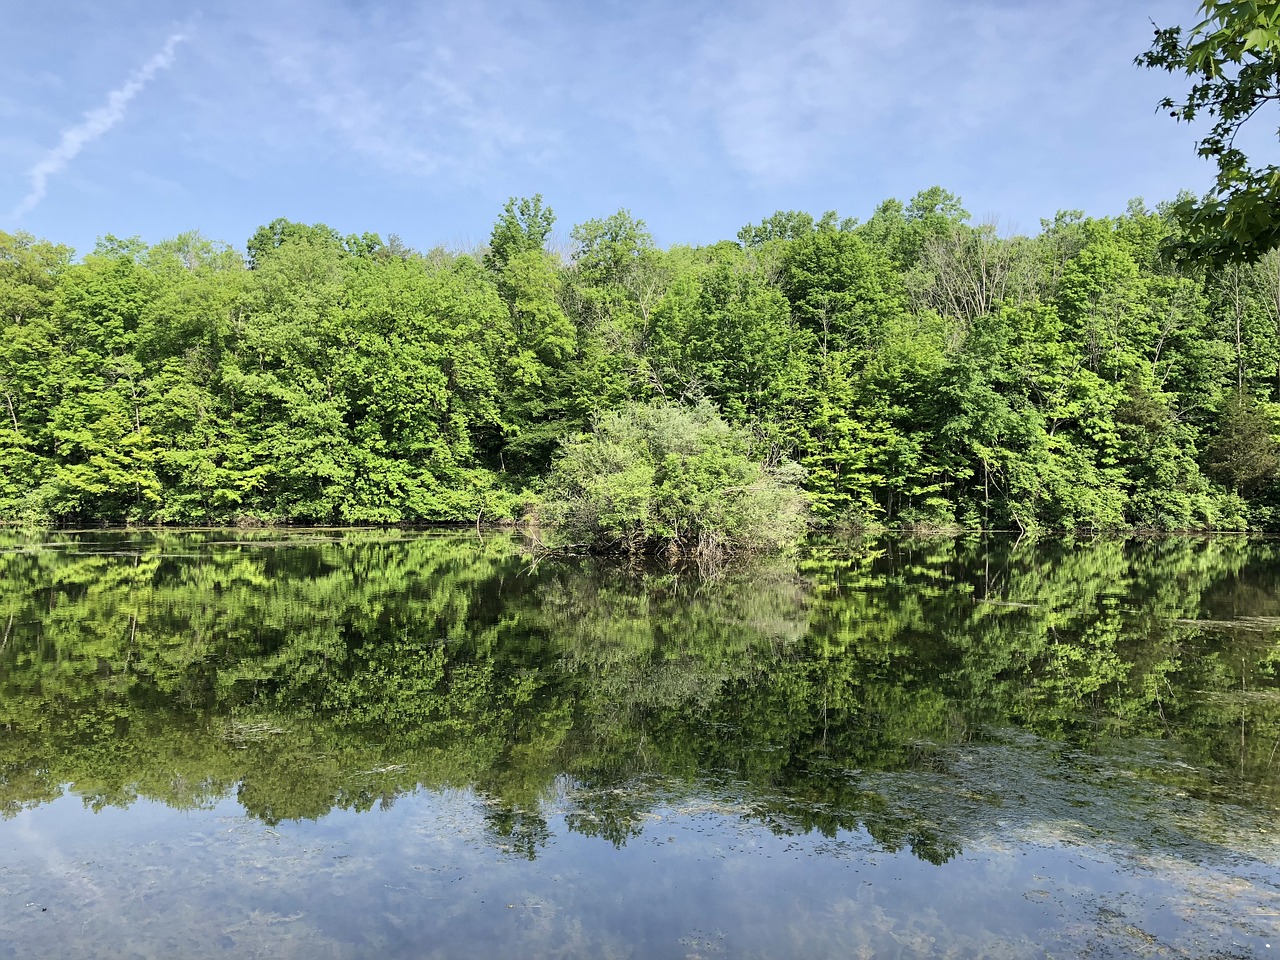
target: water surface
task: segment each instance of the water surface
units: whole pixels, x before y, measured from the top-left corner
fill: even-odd
[[[578,561],[533,563],[505,536],[310,531],[283,535],[230,532],[3,535],[0,558],[0,957],[443,957],[1274,956],[1280,948],[1280,547],[1237,538],[1031,543],[999,538],[818,543],[799,558],[705,580],[694,572],[630,570]]]

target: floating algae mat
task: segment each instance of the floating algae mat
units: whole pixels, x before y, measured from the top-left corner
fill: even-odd
[[[710,578],[679,569],[627,570],[580,561],[530,563],[511,537],[321,532],[65,533],[47,540],[10,533],[0,543],[0,957],[1280,957],[1280,547],[1266,540],[1207,538],[1035,544],[991,537],[815,544],[798,557]]]

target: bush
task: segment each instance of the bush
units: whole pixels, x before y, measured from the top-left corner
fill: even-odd
[[[562,549],[577,547],[593,552],[635,555],[689,555],[706,559],[775,552],[798,542],[805,533],[808,499],[800,487],[804,471],[790,461],[768,467],[751,457],[751,437],[746,431],[726,424],[708,403],[691,408],[668,404],[633,404],[602,417],[593,432],[567,441],[547,478],[546,495],[536,518],[550,529],[549,546]]]

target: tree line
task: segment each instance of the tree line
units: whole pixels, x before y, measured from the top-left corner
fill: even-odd
[[[0,519],[50,523],[404,523],[516,519],[535,503],[563,445],[641,401],[709,410],[747,440],[732,450],[770,468],[798,464],[813,517],[822,524],[1009,528],[1268,528],[1280,523],[1275,437],[1280,424],[1280,253],[1250,263],[1201,268],[1163,255],[1179,229],[1170,204],[1151,209],[1135,200],[1121,217],[1060,213],[1033,236],[1005,236],[991,223],[975,223],[957,197],[938,187],[880,204],[866,221],[783,210],[714,245],[658,247],[642,222],[625,210],[575,226],[563,255],[548,250],[555,217],[539,196],[507,203],[481,250],[416,252],[398,240],[279,220],[257,230],[243,252],[192,233],[153,245],[106,236],[82,259],[57,243],[0,231]]]

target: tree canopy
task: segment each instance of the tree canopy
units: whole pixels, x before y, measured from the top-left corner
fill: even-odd
[[[781,211],[716,244],[660,248],[641,219],[624,210],[573,226],[565,257],[546,248],[555,218],[540,197],[507,202],[483,251],[417,251],[372,233],[344,237],[328,226],[271,221],[241,251],[191,232],[156,244],[108,236],[86,257],[32,235],[0,233],[0,520],[66,524],[411,523],[515,519],[541,510],[568,488],[552,464],[581,458],[610,436],[624,437],[630,465],[648,463],[666,505],[702,514],[728,501],[679,496],[647,424],[659,409],[707,428],[705,456],[685,458],[703,480],[793,464],[812,524],[1029,529],[1271,529],[1280,524],[1275,444],[1280,423],[1280,254],[1214,268],[1166,260],[1161,250],[1184,235],[1174,202],[1100,218],[1066,210],[1032,236],[1008,236],[969,217],[960,198],[936,186],[905,200],[885,200],[866,218]],[[690,519],[670,513],[656,525],[677,549],[690,549]]]

